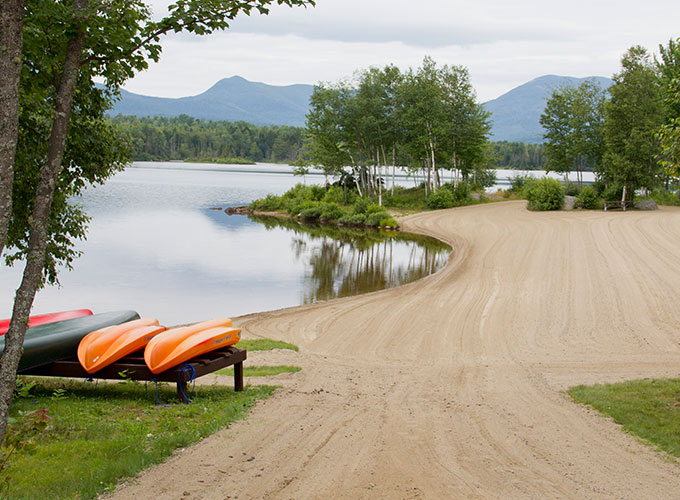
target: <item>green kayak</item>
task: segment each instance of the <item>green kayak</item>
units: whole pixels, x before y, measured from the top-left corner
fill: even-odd
[[[138,313],[131,310],[125,310],[91,315],[33,327],[27,330],[23,345],[23,353],[19,363],[18,372],[30,369],[56,361],[76,356],[79,343],[84,336],[91,332],[102,328],[127,322],[132,320],[139,319]],[[5,341],[4,336],[0,338],[0,353],[4,351]]]

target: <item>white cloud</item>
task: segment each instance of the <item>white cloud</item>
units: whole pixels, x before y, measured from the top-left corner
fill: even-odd
[[[222,78],[237,75],[271,84],[314,83],[350,77],[354,70],[393,63],[404,69],[418,66],[424,55],[429,55],[442,64],[460,64],[468,66],[480,100],[489,100],[533,78],[546,74],[577,76],[609,76],[618,69],[620,56],[630,45],[639,44],[652,50],[672,37],[680,36],[676,21],[680,18],[680,1],[650,0],[641,7],[639,3],[625,0],[615,4],[578,0],[566,4],[532,0],[509,2],[490,0],[472,2],[433,0],[318,0],[316,8],[273,7],[269,16],[256,15],[235,20],[230,30],[204,37],[181,34],[166,37],[161,61],[128,83],[126,90],[151,95],[174,97],[201,93]],[[159,13],[169,0],[160,0],[154,4]]]

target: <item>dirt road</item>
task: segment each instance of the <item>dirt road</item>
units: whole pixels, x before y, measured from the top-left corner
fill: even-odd
[[[286,388],[254,410],[250,417],[149,471],[111,497],[115,499],[294,499],[322,498],[355,499],[544,499],[567,498],[610,499],[680,499],[680,467],[621,431],[613,422],[571,402],[563,391],[573,385],[643,377],[678,376],[680,360],[680,210],[665,208],[657,212],[600,212],[530,213],[517,201],[414,215],[403,221],[404,229],[430,234],[450,243],[455,248],[448,266],[436,275],[403,287],[357,297],[244,317],[236,321],[249,336],[273,337],[299,344],[302,353],[268,354],[303,366],[303,372],[279,378]]]

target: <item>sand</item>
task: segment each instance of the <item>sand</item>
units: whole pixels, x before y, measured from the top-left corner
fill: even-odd
[[[676,377],[680,367],[680,210],[666,207],[656,212],[581,212],[531,213],[522,202],[507,202],[418,214],[402,220],[403,229],[437,236],[455,248],[447,266],[439,273],[406,286],[360,296],[237,318],[247,337],[270,337],[299,344],[301,353],[278,351],[249,357],[266,363],[299,364],[303,372],[278,376],[267,382],[285,386],[275,396],[257,405],[250,416],[141,475],[116,491],[112,499],[366,499],[545,499],[568,498],[609,499],[667,499],[680,497],[680,466],[626,433],[608,418],[572,402],[564,392],[569,386],[647,377]]]

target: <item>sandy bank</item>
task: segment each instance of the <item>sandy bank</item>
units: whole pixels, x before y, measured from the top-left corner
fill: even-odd
[[[114,499],[337,498],[532,498],[653,499],[677,498],[680,491],[680,468],[619,430],[614,423],[572,403],[561,391],[572,385],[640,377],[677,376],[680,363],[680,209],[663,208],[657,212],[599,212],[537,213],[525,211],[523,202],[506,202],[418,214],[402,219],[402,229],[438,237],[455,247],[452,259],[442,271],[415,283],[371,294],[238,318],[247,335],[289,340],[302,348],[293,363],[303,366],[303,372],[284,378],[285,389],[256,408],[250,418],[182,453],[116,492]]]

